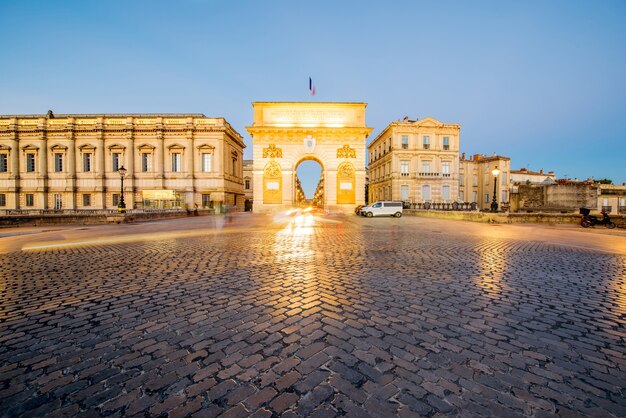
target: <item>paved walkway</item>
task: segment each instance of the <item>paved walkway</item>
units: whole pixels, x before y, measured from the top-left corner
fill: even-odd
[[[241,215],[232,218],[204,217],[130,225],[34,229],[23,235],[0,230],[0,416],[6,416],[266,416],[538,416],[626,416],[626,235],[623,230],[607,234],[570,227],[495,226],[418,218],[370,219],[351,217],[293,218]]]

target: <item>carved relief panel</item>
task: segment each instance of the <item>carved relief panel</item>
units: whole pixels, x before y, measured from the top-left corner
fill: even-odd
[[[282,204],[282,170],[280,164],[273,160],[266,164],[263,175],[263,204]]]
[[[337,176],[337,204],[355,204],[356,178],[356,171],[353,164],[349,162],[345,162],[338,165]]]

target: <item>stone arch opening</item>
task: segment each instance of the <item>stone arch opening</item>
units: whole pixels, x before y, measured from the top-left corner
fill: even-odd
[[[325,196],[324,192],[325,186],[324,164],[317,156],[307,155],[297,161],[294,167],[294,178],[295,190],[294,203],[298,206],[312,206],[321,208],[325,207]]]

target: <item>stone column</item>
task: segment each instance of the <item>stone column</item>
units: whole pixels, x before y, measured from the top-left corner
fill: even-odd
[[[14,208],[19,210],[20,206],[19,201],[20,185],[19,166],[20,162],[19,157],[20,152],[19,147],[19,143],[17,133],[14,127],[14,130],[11,135],[11,144],[10,179],[12,180],[15,203]]]
[[[101,209],[106,209],[106,190],[107,192],[106,183],[105,150],[105,146],[103,125],[103,120],[99,120],[97,139],[96,160],[97,162],[96,166],[97,172],[96,177],[99,181],[100,185],[100,189]]]
[[[134,132],[131,125],[130,129],[127,133],[127,148],[125,149],[125,153],[121,162],[125,162],[124,167],[127,168],[127,173],[125,179],[126,190],[127,189],[131,191],[130,199],[126,200],[127,195],[125,192],[125,202],[128,209],[134,209],[135,201],[135,197],[134,193],[135,189],[134,174],[135,153],[134,138]]]
[[[48,209],[48,149],[47,132],[44,126],[45,122],[45,119],[41,119],[39,125],[42,130],[41,145],[39,151],[39,174],[38,178],[41,186],[42,192],[42,196],[43,204],[42,209]]]
[[[69,126],[68,138],[69,142],[68,151],[68,170],[67,181],[69,182],[71,191],[71,200],[67,206],[71,209],[76,209],[76,194],[77,190],[76,183],[76,147],[73,126]],[[72,122],[68,121],[68,125]]]
[[[191,200],[187,202],[192,208],[195,198],[195,169],[194,165],[195,143],[195,136],[193,130],[189,130],[186,135],[187,139],[187,145],[185,148],[185,161],[186,159],[185,167],[187,174],[186,178],[189,179],[189,190],[191,193]]]
[[[157,130],[156,134],[156,138],[158,142],[154,163],[158,165],[158,170],[156,178],[158,179],[158,184],[160,188],[164,188],[165,184],[164,173],[165,163],[164,140],[163,130]]]

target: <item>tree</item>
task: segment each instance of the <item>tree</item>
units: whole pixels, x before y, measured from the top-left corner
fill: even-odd
[[[608,179],[601,179],[596,181],[598,182],[596,183],[605,184],[613,184],[612,180]]]

